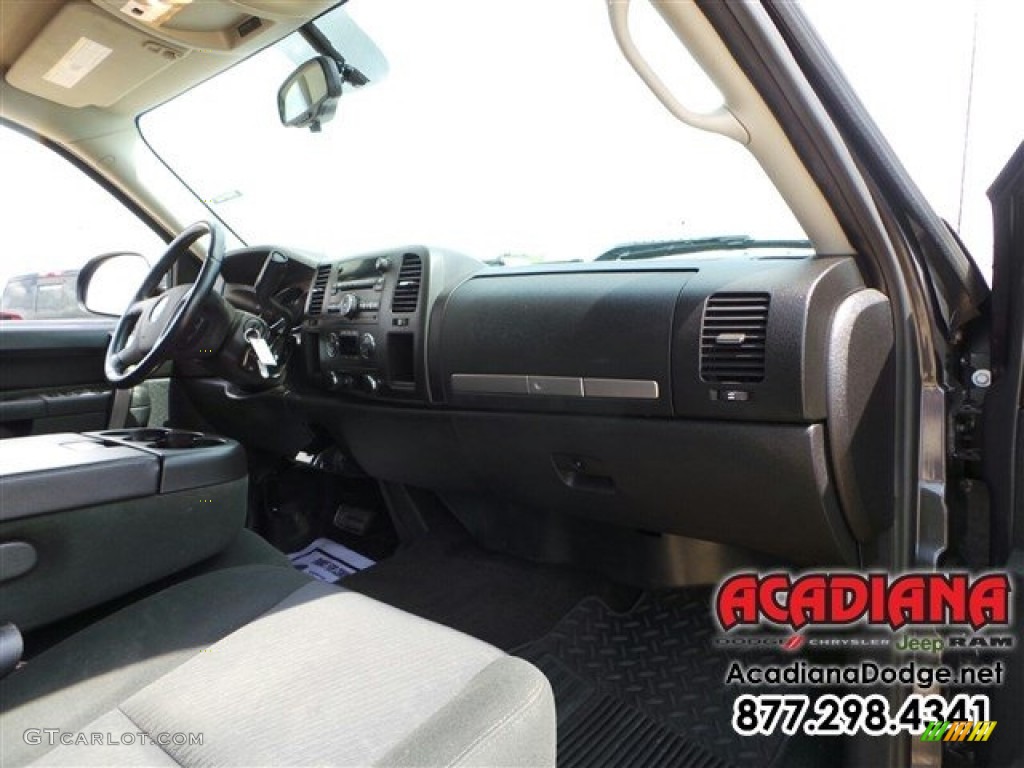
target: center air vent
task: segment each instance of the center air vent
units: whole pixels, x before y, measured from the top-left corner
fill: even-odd
[[[716,293],[708,299],[704,314],[701,338],[700,373],[702,380],[709,382],[751,383],[761,382],[765,377],[766,334],[770,295],[766,293]]]
[[[420,256],[413,254],[404,254],[392,299],[392,313],[411,313],[416,311],[422,279],[422,262]]]
[[[317,315],[321,313],[324,301],[327,286],[329,281],[332,266],[328,265],[320,265],[317,269],[315,277],[310,293],[308,312],[309,315]]]

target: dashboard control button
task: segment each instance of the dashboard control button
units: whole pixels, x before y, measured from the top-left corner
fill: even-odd
[[[362,376],[362,384],[365,391],[369,394],[376,394],[379,390],[379,381],[375,376],[368,374]]]
[[[731,402],[746,402],[750,400],[750,394],[748,391],[735,389],[724,389],[717,392],[717,397],[713,398],[720,401]]]
[[[387,272],[391,267],[391,261],[386,257],[381,257],[376,260],[375,265],[376,270],[382,273]]]
[[[344,295],[341,300],[340,311],[344,317],[351,318],[358,314],[360,307],[359,298],[355,295],[350,293]]]
[[[367,333],[361,336],[359,343],[359,353],[360,357],[366,360],[372,359],[376,350],[376,343],[374,338],[371,334]]]
[[[331,389],[335,389],[339,388],[340,382],[339,376],[336,372],[332,371],[327,374],[328,385]]]
[[[340,348],[340,339],[336,333],[332,333],[328,335],[327,344],[327,353],[328,357],[332,358],[338,355]]]

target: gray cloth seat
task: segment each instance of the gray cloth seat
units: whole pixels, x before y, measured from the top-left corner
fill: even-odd
[[[533,666],[461,633],[408,614],[357,593],[314,582],[290,568],[264,565],[229,568],[193,578],[134,604],[58,644],[0,682],[0,765],[223,765],[228,766],[311,765],[554,765],[555,756],[555,704],[547,679]]]

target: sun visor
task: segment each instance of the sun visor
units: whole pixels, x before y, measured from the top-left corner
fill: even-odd
[[[15,62],[6,75],[7,82],[18,89],[69,107],[110,106],[147,80],[186,55],[189,50],[151,37],[131,26],[121,23],[90,2],[69,3],[57,14]]]

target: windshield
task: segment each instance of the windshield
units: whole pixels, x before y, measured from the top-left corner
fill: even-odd
[[[907,0],[886,4],[884,14],[866,13],[864,4],[831,0],[801,0],[801,5],[909,173],[939,215],[957,231],[983,273],[991,279],[993,233],[988,188],[1024,137],[1024,101],[1012,96],[1018,87],[1017,51],[1024,20],[1024,2]]]
[[[152,148],[245,243],[278,243],[333,256],[411,243],[447,247],[495,262],[592,260],[621,245],[711,238],[767,240],[808,253],[800,226],[755,161],[738,143],[687,128],[667,113],[625,62],[613,39],[604,2],[480,2],[476,0],[353,0],[316,22],[340,53],[371,80],[360,89],[346,85],[335,119],[318,132],[281,126],[277,110],[277,88],[299,64],[318,53],[297,33],[142,117],[139,125]],[[649,57],[687,74],[688,55],[646,3],[635,3],[634,34],[647,48]],[[387,57],[386,67],[374,59],[374,44]],[[729,255],[748,251],[733,245],[716,253]]]

